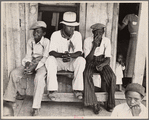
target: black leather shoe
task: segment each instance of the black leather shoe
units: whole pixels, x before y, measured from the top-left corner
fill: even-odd
[[[17,92],[17,94],[16,99],[19,100],[24,100],[26,96],[24,95],[22,95]]]
[[[95,114],[99,114],[99,111],[101,111],[101,109],[99,105],[98,104],[94,104],[93,107],[93,111]]]
[[[107,108],[108,113],[109,112],[112,112],[113,110],[113,108]]]

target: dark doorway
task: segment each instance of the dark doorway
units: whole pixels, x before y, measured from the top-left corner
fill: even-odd
[[[126,60],[128,47],[129,43],[130,35],[129,36],[128,26],[126,26],[123,30],[119,31],[118,32],[117,48],[117,54],[122,54],[124,58],[124,62]],[[119,12],[119,25],[120,23],[122,26],[122,22],[125,16],[129,14],[133,14],[135,10],[136,14],[138,14],[138,11],[136,11],[136,5],[137,7],[139,3],[120,3]]]

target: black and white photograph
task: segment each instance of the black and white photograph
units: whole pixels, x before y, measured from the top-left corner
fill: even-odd
[[[1,119],[59,119],[121,119],[119,118],[139,119],[148,118],[148,1],[1,1]]]

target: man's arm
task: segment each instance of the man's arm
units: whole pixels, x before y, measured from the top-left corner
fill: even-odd
[[[93,46],[89,54],[87,55],[86,60],[89,62],[93,60],[94,54],[96,48],[97,47]]]
[[[94,54],[95,51],[97,47],[101,41],[97,39],[102,39],[97,36],[96,36],[92,39],[94,39],[92,43],[93,45],[91,50],[89,54],[87,55],[86,60],[89,62],[93,60]]]
[[[82,53],[83,52],[79,51],[74,53],[69,53],[70,57],[72,58],[76,58],[82,55]]]
[[[120,25],[119,23],[118,25],[118,29],[121,30],[125,28],[127,26],[124,24]]]
[[[54,56],[56,58],[63,58],[64,53],[59,53],[55,51],[51,51],[50,53],[49,51],[49,55]]]

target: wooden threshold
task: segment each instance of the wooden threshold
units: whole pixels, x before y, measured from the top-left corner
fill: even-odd
[[[57,98],[56,101],[53,102],[82,102],[82,100],[77,99],[74,95],[73,93],[56,93]],[[107,101],[108,94],[106,93],[108,92],[97,92],[95,93],[97,97],[97,100],[103,102]],[[116,92],[115,95],[115,99],[118,100],[125,100],[125,97],[124,92]],[[43,101],[51,101],[47,96],[47,94],[44,94],[42,100]],[[146,100],[146,96],[145,98],[142,100]]]

